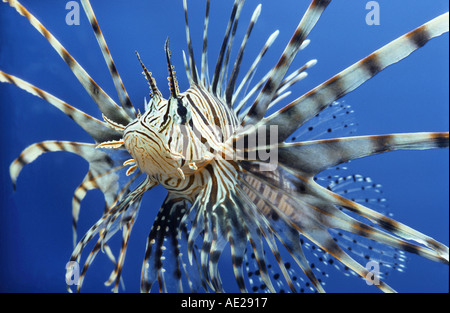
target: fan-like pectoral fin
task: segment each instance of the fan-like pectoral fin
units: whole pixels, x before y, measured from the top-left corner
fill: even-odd
[[[322,187],[316,185],[318,196],[337,205],[345,208],[369,220],[380,227],[401,238],[391,236],[376,229],[371,227],[361,227],[357,225],[356,220],[353,224],[354,227],[359,229],[360,234],[377,241],[390,245],[399,249],[420,255],[431,260],[447,264],[449,263],[449,248],[443,244],[420,232],[391,218],[353,201],[349,200]],[[417,242],[425,247],[406,241],[411,240]]]
[[[363,266],[356,261],[345,252],[341,248],[333,239],[329,234],[327,229],[313,227],[315,228],[306,228],[301,231],[303,235],[319,246],[324,250],[333,256],[341,262],[350,268],[363,278],[367,279],[371,277],[371,273]],[[381,280],[379,280],[376,285],[381,290],[384,292],[395,292],[395,290]]]
[[[257,170],[258,165],[244,162],[246,173],[242,178],[246,192],[259,208],[261,213],[271,222],[273,232],[292,254],[294,258],[313,283],[315,278],[310,269],[302,264],[302,255],[300,245],[295,249],[291,242],[296,238],[291,236],[297,232],[307,238],[334,257],[363,278],[370,274],[362,265],[361,261],[357,261],[344,250],[345,244],[339,243],[337,239],[330,236],[330,230],[341,230],[355,235],[364,237],[394,248],[417,254],[431,260],[448,264],[448,247],[421,233],[402,224],[383,214],[370,209],[333,192],[315,183],[311,176],[304,176],[293,168],[283,164],[275,172],[262,172]],[[376,251],[369,248],[364,256],[366,260],[378,261],[380,255]],[[380,280],[376,286],[386,292],[393,292],[391,288]],[[358,218],[348,215],[343,208],[357,214]],[[382,256],[389,264],[391,256],[385,255],[383,249]],[[415,145],[409,141],[402,141],[406,146]],[[415,240],[418,244],[408,241]],[[314,284],[316,288],[322,286]]]
[[[277,149],[278,153],[278,162],[283,165],[307,177],[311,177],[328,168],[355,159],[388,151],[403,150],[420,150],[438,148],[449,148],[449,132],[443,132],[441,133],[414,133],[368,136],[362,136],[294,143],[285,143],[278,145]]]
[[[335,101],[355,89],[390,65],[395,63],[405,58],[414,51],[426,44],[429,40],[442,34],[449,31],[449,13],[447,12],[412,31],[391,42],[328,80],[305,94],[265,119],[261,121],[261,124],[266,126],[273,125],[278,125],[279,142],[283,141],[299,127],[312,118]],[[251,117],[252,110],[248,114]]]

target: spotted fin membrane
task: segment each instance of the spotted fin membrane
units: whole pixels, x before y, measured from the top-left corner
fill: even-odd
[[[356,174],[350,174],[351,162],[325,170],[313,179],[318,183],[329,190],[362,204],[370,204],[376,211],[391,217],[394,215],[387,212],[387,200],[384,196],[381,185],[373,182],[371,178]],[[335,242],[362,264],[372,261],[378,262],[381,271],[377,274],[379,279],[386,278],[392,270],[403,271],[407,260],[406,254],[402,251],[367,238],[361,237],[351,233],[330,229],[330,233]],[[317,115],[290,137],[288,141],[323,139],[334,136],[349,136],[356,131],[357,126],[351,106],[342,101],[334,103],[321,113]],[[347,276],[360,277],[357,273],[341,263],[328,253],[307,239],[302,237],[300,241],[302,248],[319,283],[325,288],[329,274],[337,271]],[[273,279],[276,292],[317,292],[317,290],[292,258],[284,257],[284,266],[292,282],[288,284],[271,253],[265,253],[267,259],[273,258],[267,265],[269,276]],[[251,249],[247,249],[244,261],[247,281],[250,286],[249,291],[256,292],[270,292],[261,276],[254,254]],[[352,217],[361,220],[359,216],[353,214]],[[287,251],[283,252],[288,255]]]

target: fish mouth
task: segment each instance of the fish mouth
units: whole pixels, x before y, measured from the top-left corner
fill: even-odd
[[[150,132],[139,129],[133,129],[131,128],[126,131],[124,135],[124,145],[133,158],[140,169],[147,174],[151,176],[164,175],[170,175],[177,172],[181,158],[181,156],[174,154],[160,136],[157,135],[157,132]]]

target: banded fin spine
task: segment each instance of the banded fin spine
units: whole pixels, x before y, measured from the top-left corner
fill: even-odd
[[[232,99],[236,83],[244,53],[247,43],[252,31],[255,24],[256,23],[261,12],[261,4],[257,6],[257,7],[253,13],[246,33],[243,39],[234,65],[231,74],[231,76],[226,87],[225,96],[226,101],[231,108],[233,106]]]
[[[201,82],[205,88],[209,83],[209,77],[207,77],[209,71],[208,70],[208,64],[207,47],[209,19],[210,4],[210,0],[207,0],[206,5],[206,9],[204,22],[203,41],[202,51],[201,64]]]
[[[239,102],[236,106],[236,100],[239,94],[244,86],[249,83],[255,72],[259,64],[263,57],[271,46],[279,34],[279,31],[277,30],[269,36],[269,37],[261,50],[250,67],[248,71],[244,77],[236,90],[234,91],[232,99],[234,110],[237,115],[245,104],[245,102]]]
[[[187,1],[183,0],[183,4],[185,19],[186,39],[188,46],[188,50],[190,69],[190,76],[192,80],[191,84],[193,83],[197,84],[199,83],[198,78],[197,68],[196,68],[194,55],[192,45],[188,20],[188,14]]]
[[[132,120],[137,116],[137,115],[126,90],[124,86],[121,78],[118,72],[104,37],[101,31],[98,23],[92,8],[90,4],[89,0],[82,0],[81,2],[85,12],[88,18],[96,37],[98,43],[113,80],[116,90],[118,94],[121,105],[125,110]]]
[[[146,179],[139,184],[134,190],[128,193],[116,204],[110,209],[89,229],[78,243],[73,252],[70,261],[80,262],[82,253],[87,244],[98,234],[102,244],[107,242],[117,231],[123,222],[127,222],[139,209],[143,194],[158,184],[147,176]],[[119,272],[115,270],[113,275],[119,275]],[[72,292],[70,286],[67,286],[68,291]],[[77,290],[80,290],[81,285],[77,285]],[[115,291],[117,291],[117,282],[115,286]],[[122,248],[123,253],[126,251]],[[127,247],[123,245],[122,247]]]
[[[331,1],[332,0],[314,0],[310,5],[307,10],[296,29],[290,41],[281,56],[276,66],[272,69],[268,80],[257,98],[252,105],[247,115],[244,119],[243,124],[249,123],[254,124],[262,119],[269,105],[280,85],[286,73],[304,41],[319,19],[323,12]]]
[[[195,281],[199,275],[193,266],[185,265],[182,256],[183,252],[181,243],[182,241],[182,232],[180,221],[182,217],[187,210],[187,199],[180,198],[173,194],[169,193],[159,211],[148,237],[141,277],[141,292],[150,292],[154,283],[158,282],[160,292],[183,292],[182,272],[189,268],[187,282],[192,291],[198,291],[199,286]],[[168,286],[166,279],[171,282],[175,282],[174,286]]]
[[[225,52],[227,48],[228,41],[234,20],[235,19],[238,8],[241,4],[242,0],[235,0],[233,6],[229,21],[226,29],[224,39],[220,50],[213,77],[212,79],[212,83],[210,87],[210,91],[215,95],[217,95],[217,89],[218,87],[220,74],[225,53]]]
[[[89,75],[61,44],[43,25],[39,20],[35,17],[24,7],[16,0],[2,0],[7,3],[19,13],[28,19],[31,25],[43,35],[54,49],[67,64],[87,92],[98,106],[101,112],[116,122],[127,125],[131,120],[131,119],[125,111],[115,103]]]
[[[328,168],[351,160],[389,151],[402,150],[420,150],[449,147],[449,132],[435,133],[413,133],[382,135],[348,137],[344,138],[319,140],[306,142],[283,143],[278,145],[278,161],[285,166],[307,177],[311,177]],[[259,150],[264,147],[258,147]]]
[[[334,101],[342,97],[355,89],[387,67],[403,59],[419,48],[423,46],[431,39],[449,31],[449,15],[448,12],[439,16],[408,33],[394,40],[368,56],[352,65],[338,74],[313,89],[263,120],[261,124],[266,126],[273,125],[278,125],[278,130],[279,142],[283,141],[293,132],[299,127],[327,107]]]
[[[73,120],[97,142],[107,141],[121,138],[120,134],[114,130],[110,129],[107,124],[70,105],[49,93],[19,78],[1,71],[0,72],[0,82],[10,83],[48,102],[57,108]]]

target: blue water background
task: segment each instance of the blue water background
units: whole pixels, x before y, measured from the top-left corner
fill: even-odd
[[[9,164],[30,144],[45,140],[64,140],[92,142],[91,138],[65,115],[47,103],[11,85],[0,84],[1,147],[0,242],[0,292],[65,292],[65,265],[72,251],[71,204],[74,189],[79,185],[87,170],[87,165],[83,159],[68,153],[48,153],[23,169],[14,193],[8,173]],[[449,130],[448,105],[448,33],[432,41],[405,60],[387,69],[343,99],[354,108],[359,125],[357,135],[420,131],[445,131]],[[92,5],[127,90],[134,104],[143,111],[143,98],[148,95],[148,88],[134,53],[136,49],[157,81],[160,90],[167,96],[167,68],[163,46],[168,35],[181,90],[188,88],[182,60],[182,49],[186,50],[182,1],[92,1]],[[381,12],[380,26],[369,26],[365,23],[366,1],[334,1],[327,9],[310,36],[311,45],[297,56],[292,69],[315,57],[319,61],[307,78],[295,87],[291,100],[314,87],[390,41],[448,10],[448,1],[384,1],[379,1]],[[385,194],[396,219],[448,245],[449,229],[448,150],[430,151],[401,151],[363,159],[352,162],[352,172],[369,176],[384,186]],[[26,20],[6,4],[0,4],[0,69],[28,81],[96,117],[101,118],[98,109],[63,61],[40,34]],[[60,41],[107,93],[117,100],[114,87],[92,31],[83,12],[79,26],[67,26],[65,1],[30,1],[21,1]],[[285,0],[281,1],[263,1],[262,12],[246,53],[243,68],[247,68],[269,35],[278,28],[281,32],[273,48],[267,55],[258,73],[262,75],[274,65],[308,5],[308,1]],[[165,197],[164,189],[157,188],[146,195],[129,246],[123,276],[128,292],[138,292],[141,267],[146,241],[155,213]],[[448,292],[448,266],[409,254],[406,273],[393,273],[387,282],[400,292]],[[212,1],[209,44],[210,69],[213,69],[232,3],[228,1]],[[79,227],[79,237],[97,220],[104,208],[100,192],[91,190],[83,202]],[[103,284],[113,267],[104,255],[100,255],[88,272],[83,291],[109,291]],[[331,269],[326,289],[332,292],[378,292],[376,288],[367,286],[362,280],[343,277]],[[190,23],[198,65],[200,60],[204,10],[203,1],[189,1]],[[248,0],[245,5],[238,34],[242,38],[246,23],[259,1]],[[226,272],[222,277],[227,286],[234,286],[232,272]]]

